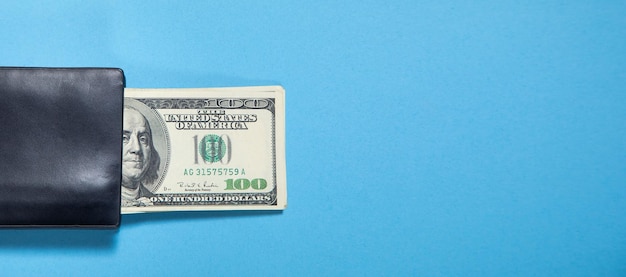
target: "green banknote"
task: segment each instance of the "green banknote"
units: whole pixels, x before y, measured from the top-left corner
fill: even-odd
[[[284,89],[278,85],[258,87],[179,89],[126,89],[123,127],[122,180],[122,214],[132,213],[195,210],[284,210],[287,204],[286,193]]]

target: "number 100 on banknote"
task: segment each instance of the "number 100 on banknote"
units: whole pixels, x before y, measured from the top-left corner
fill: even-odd
[[[278,86],[258,87],[187,89],[126,89],[122,141],[122,213],[154,212],[192,210],[281,210],[287,208],[284,140],[284,89]]]

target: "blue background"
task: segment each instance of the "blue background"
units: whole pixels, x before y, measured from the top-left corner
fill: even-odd
[[[0,265],[3,275],[57,275],[150,276],[183,275],[244,276],[626,276],[626,3],[622,1],[477,1],[216,1],[21,1],[0,3],[0,64],[7,66],[119,67],[125,70],[128,87],[203,87],[283,84],[287,92],[286,142],[289,207],[283,212],[213,212],[124,215],[120,230],[0,230]]]

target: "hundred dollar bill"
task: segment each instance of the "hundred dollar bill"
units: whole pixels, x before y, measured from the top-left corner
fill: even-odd
[[[126,89],[123,129],[122,188],[122,214],[134,213],[191,210],[281,210],[286,208],[286,176],[284,140],[284,89],[279,86],[259,87],[179,89]]]

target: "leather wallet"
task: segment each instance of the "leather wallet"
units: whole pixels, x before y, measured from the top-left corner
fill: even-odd
[[[124,75],[121,69],[109,68],[34,68],[0,67],[0,226],[9,227],[63,226],[74,227],[118,227],[120,220],[120,194]]]

